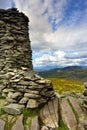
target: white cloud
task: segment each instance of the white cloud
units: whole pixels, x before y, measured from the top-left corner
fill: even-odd
[[[73,28],[67,27],[61,27],[56,31],[53,33],[52,32],[48,34],[46,32],[45,37],[45,41],[48,43],[50,43],[50,47],[52,47],[52,49],[58,49],[56,48],[60,49],[64,49],[66,50],[71,49],[75,50],[74,49],[78,48],[78,44],[84,47],[87,47],[87,38],[86,33],[87,35],[87,31],[86,27],[82,27],[84,26],[80,27],[71,27]]]
[[[16,5],[20,11],[22,11],[29,17],[30,21],[30,35],[32,47],[32,49],[36,51],[40,50],[44,51],[50,48],[50,50],[67,49],[65,50],[71,49],[72,51],[75,47],[75,50],[78,46],[78,43],[80,46],[80,42],[82,44],[86,44],[87,40],[87,35],[86,37],[87,31],[87,27],[83,25],[77,26],[72,26],[72,23],[71,26],[67,26],[63,25],[58,28],[55,32],[52,31],[51,26],[47,19],[48,19],[51,15],[52,19],[58,20],[62,19],[63,15],[63,11],[66,4],[67,6],[67,1],[69,0],[60,0],[62,1],[55,3],[57,4],[53,4],[53,0],[45,0],[44,4],[43,2],[42,4],[41,0],[34,0],[36,1],[30,0],[25,0],[25,2],[22,1],[24,0],[14,0]],[[73,20],[78,18],[78,17],[79,12],[77,13],[74,12],[71,22],[73,23]],[[48,12],[49,13],[45,13],[47,14],[43,16],[42,14],[47,8]]]
[[[87,65],[86,61],[87,59],[87,57],[83,58],[84,57],[80,58],[79,55],[79,53],[77,52],[72,52],[74,53],[68,52],[69,53],[62,51],[56,51],[56,52],[45,54],[41,54],[43,55],[36,57],[38,58],[35,58],[33,62],[34,62],[34,67],[44,67],[48,66],[53,67],[53,66],[58,67],[70,66],[75,65],[83,65],[84,62],[84,65]]]
[[[22,11],[29,17],[30,21],[30,35],[32,43],[32,48],[38,51],[38,49],[41,50],[42,48],[46,50],[49,48],[51,48],[52,49],[50,45],[52,42],[53,41],[48,41],[47,38],[48,36],[52,37],[49,35],[53,34],[52,36],[53,40],[55,36],[55,33],[52,32],[52,29],[50,23],[49,24],[48,19],[51,15],[52,20],[53,18],[52,22],[55,18],[55,22],[59,23],[58,22],[60,18],[61,20],[63,13],[63,8],[66,3],[67,0],[61,0],[61,1],[56,3],[54,6],[53,1],[54,0],[47,0],[49,1],[45,0],[45,2],[43,3],[41,3],[41,0],[32,1],[30,0],[25,0],[24,4],[22,0],[18,1],[19,0],[14,0],[15,3],[17,7],[20,11]],[[42,15],[47,8],[48,12],[46,15],[42,16],[44,15]],[[55,42],[54,40],[54,44],[56,44]]]

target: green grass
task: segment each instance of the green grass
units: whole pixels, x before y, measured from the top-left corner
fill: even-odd
[[[30,109],[25,109],[23,112],[24,117],[28,118],[27,117],[27,116],[30,117],[34,117],[39,114],[40,109],[38,108],[32,109],[28,108]]]
[[[40,114],[39,113],[40,109],[38,108],[32,109],[28,108],[30,109],[25,109],[23,112],[23,121],[24,129],[26,130],[26,125],[29,125],[27,126],[30,128],[32,123],[32,119],[36,116]],[[27,123],[28,116],[30,119],[29,121],[28,124]]]
[[[5,100],[1,94],[0,96],[0,116],[1,116],[5,113],[3,109],[2,108],[4,105],[5,107]]]
[[[5,117],[6,119],[5,125],[4,129],[7,130],[11,130],[14,125],[16,122],[18,118],[18,116],[14,116],[9,120],[8,114],[7,113]],[[15,118],[15,119],[14,120],[14,118]]]
[[[4,99],[6,98],[1,95],[3,94],[0,94],[0,99]]]
[[[67,92],[70,91],[68,92],[74,91],[78,93],[82,93],[84,89],[84,82],[73,80],[60,79],[56,78],[47,78],[52,81],[54,89],[61,94],[65,92]]]
[[[1,107],[0,110],[0,116],[1,116],[5,113]]]
[[[62,119],[63,118],[60,118],[59,123],[60,128],[57,129],[60,130],[70,130],[68,128],[64,123]]]

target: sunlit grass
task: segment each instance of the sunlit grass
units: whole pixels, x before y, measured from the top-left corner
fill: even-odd
[[[72,91],[79,92],[77,93],[82,93],[82,92],[84,88],[84,82],[82,82],[74,80],[58,79],[59,78],[47,78],[52,81],[54,88],[57,92],[62,93],[69,91],[71,92]]]

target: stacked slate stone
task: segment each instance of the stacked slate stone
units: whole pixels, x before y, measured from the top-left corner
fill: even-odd
[[[84,83],[85,88],[83,93],[84,97],[83,104],[84,108],[87,110],[87,83]]]
[[[32,60],[32,53],[31,49],[29,36],[28,29],[28,23],[29,21],[27,17],[22,13],[17,10],[18,9],[12,8],[14,9],[2,10],[1,8],[0,13],[0,91],[4,97],[6,97],[8,103],[13,103],[16,105],[22,105],[24,109],[25,108],[34,108],[39,106],[47,102],[55,96],[54,94],[53,87],[51,81],[43,79],[43,78],[39,76],[33,71]]]
[[[22,13],[20,13],[16,10],[18,9],[9,9],[7,10],[0,10],[0,70],[6,71],[8,72],[9,70],[7,69],[19,68],[22,66],[26,67],[30,69],[32,69],[32,64],[31,59],[32,55],[31,50],[29,37],[28,30],[28,21],[29,21],[27,17]]]
[[[14,103],[22,105],[25,105],[22,107],[31,108],[35,108],[43,104],[44,104],[51,99],[55,98],[54,97],[54,92],[53,90],[51,81],[47,80],[44,79],[39,76],[32,71],[31,72],[26,70],[19,70],[16,72],[8,72],[7,75],[8,76],[10,75],[9,81],[4,88],[2,87],[1,93],[2,91],[2,96],[6,97],[7,101],[10,103]]]

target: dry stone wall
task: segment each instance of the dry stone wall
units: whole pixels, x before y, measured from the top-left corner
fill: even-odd
[[[87,82],[85,83],[84,84],[85,88],[83,93],[84,97],[83,102],[83,106],[87,111]]]
[[[29,21],[27,17],[22,13],[20,13],[16,10],[18,9],[9,9],[7,10],[0,10],[0,70],[9,71],[8,69],[14,68],[27,67],[28,69],[32,69],[32,62],[31,60],[32,56],[30,44],[28,29],[28,21]]]
[[[53,87],[51,81],[43,79],[43,78],[39,76],[33,71],[32,60],[32,53],[31,49],[29,35],[28,30],[28,23],[29,21],[27,17],[22,13],[17,10],[17,9],[14,8],[12,9],[5,10],[1,9],[0,12],[0,91],[2,94],[2,96],[4,96],[9,104],[9,105],[4,107],[3,109],[7,112],[13,114],[20,114],[23,109],[26,108],[34,108],[38,107],[43,104],[54,98],[55,94],[54,93]],[[11,109],[9,108],[13,108],[13,110]]]

